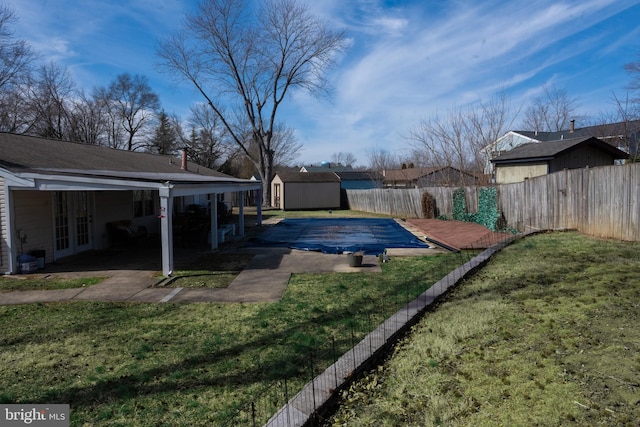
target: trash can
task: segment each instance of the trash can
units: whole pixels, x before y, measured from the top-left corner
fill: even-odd
[[[36,259],[38,263],[38,269],[43,269],[45,266],[46,251],[44,250],[33,250],[28,254],[36,258]]]
[[[23,254],[18,257],[19,272],[24,274],[33,272],[37,270],[38,266],[38,261],[33,255]]]

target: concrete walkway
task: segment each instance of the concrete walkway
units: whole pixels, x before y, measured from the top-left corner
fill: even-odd
[[[81,263],[72,265],[76,270],[65,270],[65,274],[52,271],[52,275],[71,277],[108,277],[99,284],[84,288],[53,290],[0,292],[0,305],[55,302],[62,301],[99,301],[156,303],[177,302],[269,302],[281,300],[292,273],[363,272],[382,272],[376,256],[365,256],[362,267],[349,267],[347,255],[335,255],[280,248],[256,248],[239,246],[237,252],[254,254],[252,261],[232,282],[227,288],[181,288],[172,286],[170,282],[157,276],[156,261],[124,254],[126,263],[112,270],[99,270],[91,267],[96,265],[96,260],[89,259],[88,265]],[[476,247],[503,240],[509,236],[493,233],[480,225],[450,221],[427,220],[397,221],[409,231],[422,238],[426,236],[435,237],[455,248]],[[417,256],[442,252],[441,248],[433,247],[429,249],[388,249],[389,256]],[[109,257],[97,262],[101,266],[114,264]]]
[[[133,270],[92,271],[82,275],[94,277],[108,277],[92,287],[56,290],[0,292],[0,305],[72,301],[144,302],[149,303],[184,302],[267,302],[280,300],[293,273],[356,272],[382,272],[376,256],[365,256],[362,267],[349,267],[347,255],[333,255],[279,248],[245,248],[238,252],[255,254],[252,260],[227,288],[182,288],[169,286],[172,279],[160,279],[155,271]],[[83,277],[76,273],[74,277]]]

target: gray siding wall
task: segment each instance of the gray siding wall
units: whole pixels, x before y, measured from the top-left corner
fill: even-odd
[[[340,182],[328,182],[326,183],[285,183],[283,187],[287,187],[282,191],[282,199],[283,209],[287,210],[306,209],[336,209],[340,207]]]
[[[52,209],[53,193],[48,191],[13,191],[13,208],[14,216],[13,229],[17,250],[17,255],[26,254],[33,250],[46,250],[46,255],[45,263],[53,261],[53,226]],[[22,241],[17,238],[17,232],[21,233]]]

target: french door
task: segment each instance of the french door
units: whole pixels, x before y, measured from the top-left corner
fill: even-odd
[[[93,247],[92,234],[93,202],[92,193],[84,191],[76,192],[54,192],[54,257],[57,259],[91,249]]]

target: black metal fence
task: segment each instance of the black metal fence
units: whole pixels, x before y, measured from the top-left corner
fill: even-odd
[[[325,416],[329,414],[341,391],[361,374],[379,363],[403,334],[429,310],[433,308],[433,304],[452,287],[487,262],[491,255],[519,236],[515,234],[507,235],[489,234],[485,240],[476,242],[477,247],[462,251],[452,258],[448,266],[450,272],[426,289],[417,290],[407,282],[403,293],[397,293],[389,299],[379,301],[369,310],[356,313],[323,342],[295,340],[285,344],[286,351],[294,350],[295,356],[289,355],[281,359],[289,361],[281,366],[283,374],[275,381],[219,417],[221,426],[258,426],[262,425],[287,427],[307,425],[321,425]]]

